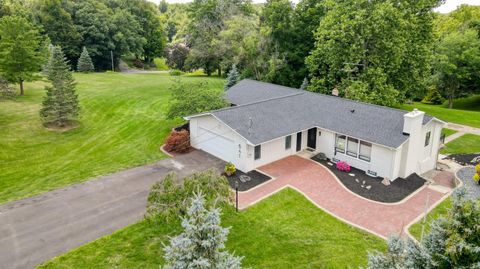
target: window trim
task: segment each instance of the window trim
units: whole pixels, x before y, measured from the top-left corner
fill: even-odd
[[[360,147],[362,143],[369,145],[371,150],[374,144],[357,138],[337,133],[335,133],[335,138],[334,149],[336,153],[338,153],[342,154],[351,158],[357,159],[364,162],[371,163],[371,156],[369,158],[360,154]],[[356,140],[357,140],[357,155],[355,156],[348,154],[348,139],[350,138]],[[337,147],[337,142],[339,137],[344,137],[345,141],[345,147],[344,151]],[[370,154],[371,155],[371,151]]]
[[[352,157],[357,158],[359,154],[359,148],[360,140],[352,137],[347,137],[346,154],[347,155]],[[348,142],[351,140],[356,140],[356,142],[353,142],[357,144],[355,148],[355,151],[350,150],[349,145],[349,143]]]
[[[254,160],[258,160],[261,159],[261,145],[256,145],[254,148]]]
[[[285,137],[285,150],[290,150],[291,148],[292,135],[289,135]]]
[[[362,140],[360,140],[359,147],[359,154],[358,159],[368,162],[371,162],[371,157],[372,143],[367,142]],[[370,155],[369,157],[362,155],[360,149],[362,145],[362,144],[366,146],[369,146],[370,148]]]
[[[431,135],[431,131],[428,131],[425,136],[424,148],[425,147],[426,147],[430,145]]]
[[[342,153],[345,154],[346,150],[346,145],[347,137],[346,135],[336,134],[335,139],[335,143],[334,147],[336,152],[338,153]],[[337,148],[338,142],[338,141],[340,137],[343,137],[344,143],[344,148],[342,149],[338,147]]]

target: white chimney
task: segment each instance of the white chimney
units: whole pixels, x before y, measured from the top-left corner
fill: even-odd
[[[423,119],[425,114],[426,113],[415,108],[414,110],[408,113],[404,114],[404,118],[403,133],[405,134],[412,135],[421,133],[423,123]]]
[[[423,145],[424,141],[423,134],[423,120],[425,112],[415,109],[408,113],[404,114],[404,118],[403,133],[409,135],[408,142],[403,146],[406,147],[406,159],[402,159],[405,163],[405,168],[401,176],[406,177],[412,173],[415,172],[418,165],[419,160],[423,158]]]

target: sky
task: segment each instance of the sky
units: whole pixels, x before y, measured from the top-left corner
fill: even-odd
[[[457,6],[463,4],[476,5],[480,5],[480,0],[447,0],[445,4],[435,10],[441,13],[447,13],[456,9]],[[191,2],[191,0],[167,0],[168,3],[180,3]],[[265,2],[265,0],[253,0],[254,3],[260,3]],[[154,2],[158,4],[159,0],[150,0],[148,1]],[[296,2],[299,0],[294,0],[292,1]]]

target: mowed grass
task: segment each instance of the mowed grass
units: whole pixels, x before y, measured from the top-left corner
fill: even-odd
[[[385,251],[386,247],[386,242],[380,238],[346,224],[317,208],[302,195],[291,189],[285,189],[241,213],[235,213],[233,208],[227,208],[223,211],[222,222],[223,227],[231,227],[227,245],[228,250],[234,251],[236,255],[245,257],[241,264],[246,268],[356,268],[366,265],[368,251],[378,250]],[[99,239],[52,260],[39,267],[41,268],[158,268],[164,264],[163,255],[163,244],[168,244],[168,236],[173,236],[179,234],[181,230],[178,222],[167,224],[162,221],[152,222],[142,221],[109,235]]]
[[[405,104],[401,106],[401,108],[410,111],[416,108],[445,121],[455,123],[466,125],[478,128],[480,128],[480,95],[470,97],[466,98],[456,99],[454,103],[454,107],[452,109],[448,109],[447,103],[440,105],[430,105],[417,102],[411,105]]]
[[[46,83],[41,81],[26,84],[26,96],[18,97],[16,101],[0,101],[0,204],[83,181],[130,167],[151,163],[165,157],[158,149],[169,132],[178,122],[164,119],[170,93],[168,88],[172,83],[172,77],[167,74],[134,74],[98,73],[96,74],[75,74],[81,109],[80,127],[66,132],[57,132],[48,130],[43,127],[38,115]],[[223,79],[200,77],[180,77],[187,82],[207,80],[210,86],[221,90],[223,86]]]
[[[479,135],[469,134],[465,134],[461,136],[445,144],[445,145],[440,151],[441,154],[460,154],[465,153],[463,154],[476,153],[480,153],[480,137]]]
[[[442,134],[446,135],[444,136],[447,137],[456,133],[458,132],[455,130],[450,129],[446,128],[443,128],[442,130]]]
[[[434,209],[427,214],[426,222],[425,223],[424,236],[429,233],[430,229],[430,225],[433,220],[437,219],[442,216],[446,216],[447,212],[448,209],[451,208],[452,199],[449,197],[436,206]],[[409,230],[410,234],[416,238],[418,240],[422,239],[421,238],[421,233],[423,221],[423,218],[409,228]]]

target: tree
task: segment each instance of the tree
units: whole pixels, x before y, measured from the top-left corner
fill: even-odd
[[[228,104],[223,97],[223,92],[217,90],[209,87],[209,85],[205,82],[186,84],[177,79],[174,83],[171,89],[172,93],[167,113],[167,117],[171,119],[195,114],[208,111],[222,108],[228,106]]]
[[[43,29],[50,39],[53,45],[60,45],[70,63],[75,63],[80,54],[80,43],[82,38],[73,22],[70,14],[64,7],[61,0],[41,0],[39,3],[39,7],[36,16]]]
[[[448,211],[446,218],[441,218],[434,220],[431,226],[430,232],[423,241],[418,244],[409,239],[406,243],[397,237],[393,237],[389,241],[387,254],[377,253],[368,255],[368,268],[382,269],[393,268],[423,268],[427,269],[434,268],[479,268],[480,264],[479,248],[480,242],[480,228],[478,224],[480,221],[480,207],[477,201],[466,197],[467,193],[465,188],[459,188],[453,194],[452,206]]]
[[[433,63],[433,67],[435,74],[434,79],[442,96],[448,99],[449,108],[453,108],[453,100],[457,97],[461,97],[478,91],[478,86],[480,86],[480,76],[478,73],[480,66],[480,40],[475,29],[468,29],[463,32],[453,32],[448,34],[442,38],[437,46],[435,56]]]
[[[241,258],[224,251],[225,245],[229,231],[229,229],[221,227],[221,214],[220,210],[215,208],[208,210],[204,207],[205,200],[202,194],[195,194],[187,213],[187,217],[183,219],[182,226],[184,230],[179,236],[175,237],[170,240],[170,246],[165,247],[165,256],[166,264],[165,268],[176,269],[193,268],[241,269]]]
[[[161,14],[162,12],[162,14],[167,12],[168,10],[168,2],[167,4],[166,0],[161,0],[159,4],[159,10]]]
[[[20,86],[20,95],[24,95],[24,82],[32,80],[36,78],[35,73],[39,71],[45,59],[46,51],[46,47],[37,29],[24,18],[15,16],[5,16],[0,19],[0,72],[5,79],[12,83],[18,83]]]
[[[166,55],[167,64],[170,68],[179,70],[186,71],[185,64],[187,58],[189,54],[189,49],[185,44],[181,43],[176,43],[168,46],[165,53]]]
[[[325,1],[324,7],[328,10],[315,33],[315,48],[307,59],[307,64],[311,79],[309,89],[319,92],[330,93],[333,88],[338,88],[342,96],[348,96],[352,98],[361,97],[365,100],[379,104],[389,105],[401,102],[405,98],[412,98],[423,97],[430,73],[431,45],[433,41],[432,23],[433,19],[433,8],[439,4],[439,0],[410,1],[406,0],[396,1],[391,0],[383,1],[330,1]],[[355,95],[349,92],[355,90]]]
[[[75,82],[72,74],[70,70],[70,66],[61,48],[57,46],[52,51],[52,55],[49,61],[47,71],[47,78],[51,81],[52,86],[46,87],[46,94],[44,97],[42,104],[42,108],[40,111],[40,116],[45,124],[55,124],[58,126],[63,127],[72,121],[77,119],[79,110],[78,98],[75,89]]]
[[[236,84],[240,79],[237,69],[235,65],[233,65],[227,76],[227,79],[225,83],[224,90],[226,91]]]
[[[94,70],[94,66],[87,49],[85,48],[87,47],[83,47],[83,49],[77,64],[77,71],[82,72],[93,72]]]

